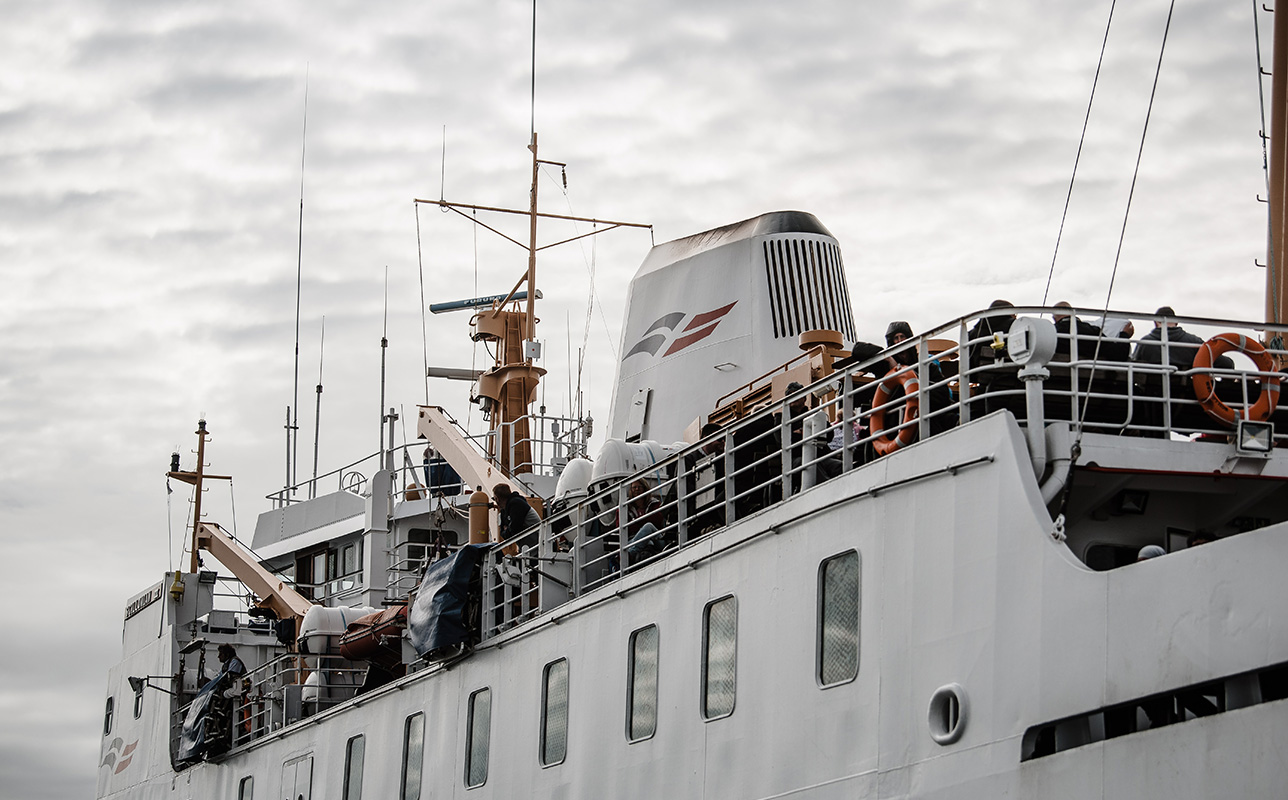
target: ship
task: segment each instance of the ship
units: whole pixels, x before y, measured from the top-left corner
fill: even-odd
[[[538,149],[533,133],[529,265],[509,293],[442,303],[435,308],[494,354],[487,369],[460,373],[488,429],[471,433],[439,405],[417,405],[413,437],[398,443],[395,413],[386,414],[387,444],[371,461],[281,489],[246,543],[200,513],[202,488],[226,477],[206,471],[207,421],[197,422],[195,464],[173,455],[167,475],[194,487],[191,561],[130,598],[124,608],[121,658],[107,676],[97,798],[594,798],[1277,797],[1288,780],[1288,630],[1276,617],[1288,603],[1288,413],[1279,408],[1284,300],[1272,295],[1266,323],[1125,310],[994,304],[918,333],[893,325],[886,342],[859,342],[840,244],[821,220],[804,211],[776,211],[653,246],[630,283],[605,444],[590,453],[592,419],[533,408],[544,372],[536,329],[538,223]],[[1283,220],[1283,89],[1277,83],[1270,218]],[[1271,222],[1271,283],[1281,285],[1282,222]],[[439,207],[508,212],[438,200]]]

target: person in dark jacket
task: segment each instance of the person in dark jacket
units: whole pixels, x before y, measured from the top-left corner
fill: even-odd
[[[1167,363],[1179,370],[1187,370],[1192,368],[1197,349],[1205,341],[1199,337],[1186,331],[1177,323],[1170,320],[1155,322],[1155,327],[1140,340],[1133,355],[1133,360],[1139,363],[1164,364],[1162,339],[1163,329],[1167,329]],[[1156,315],[1163,317],[1171,317],[1176,314],[1170,306],[1164,306],[1155,311]]]
[[[1005,336],[1015,320],[1014,305],[1008,301],[1003,299],[993,300],[989,307],[990,314],[982,316],[968,334],[968,338],[972,343],[969,347],[969,365],[972,370],[995,367],[1008,361],[1005,345]],[[1003,344],[1000,348],[993,346],[998,343]]]
[[[500,537],[502,541],[508,541],[522,532],[540,523],[540,517],[532,506],[520,494],[513,492],[509,484],[499,483],[493,487],[493,500],[500,513]],[[520,547],[528,547],[535,543],[535,537],[529,537],[530,541],[519,541]]]
[[[897,320],[889,323],[885,335],[887,347],[891,348],[912,338],[913,332],[909,322]],[[890,357],[898,364],[905,366],[915,364],[917,357],[916,348],[908,348]]]
[[[969,332],[968,363],[973,392],[978,398],[971,401],[971,413],[973,417],[1001,409],[1008,409],[1019,419],[1025,419],[1025,408],[1021,382],[1016,376],[1018,366],[1010,360],[1005,346],[1007,334],[1015,320],[1014,305],[1005,299],[996,299],[990,305],[988,314],[982,316]],[[1006,395],[996,396],[1004,391]],[[988,394],[996,395],[989,399]]]
[[[930,423],[932,435],[936,434],[955,426],[958,421],[958,413],[943,411],[952,405],[954,398],[946,380],[944,365],[937,359],[932,358],[929,362],[929,377]],[[888,348],[892,348],[912,338],[913,334],[910,324],[906,321],[896,320],[888,324],[885,336]],[[891,368],[886,374],[917,364],[918,349],[910,347],[891,356],[888,360]],[[922,409],[923,414],[927,413],[926,409]]]
[[[1054,306],[1060,309],[1068,309],[1068,313],[1054,313],[1053,318],[1057,335],[1057,340],[1054,361],[1070,361],[1073,350],[1071,343],[1075,335],[1077,339],[1076,351],[1078,360],[1090,360],[1094,357],[1096,344],[1094,340],[1100,336],[1101,328],[1077,318],[1072,312],[1072,307],[1068,302],[1062,301]]]
[[[223,667],[218,678],[222,680],[226,679],[226,685],[221,687],[225,689],[232,685],[234,681],[244,676],[247,670],[244,664],[237,655],[235,649],[232,645],[225,643],[219,645],[217,649],[217,657]]]

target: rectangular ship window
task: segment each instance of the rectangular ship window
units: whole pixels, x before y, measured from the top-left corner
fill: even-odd
[[[405,723],[401,778],[400,800],[419,800],[421,793],[424,735],[424,713],[417,713],[407,717]]]
[[[253,800],[253,776],[246,776],[240,781],[238,791],[238,800]]]
[[[362,734],[350,738],[347,743],[342,800],[361,800],[365,749],[365,738]]]
[[[859,665],[860,557],[855,550],[826,559],[820,564],[818,580],[818,614],[817,659],[818,679],[823,688],[855,680]]]
[[[569,671],[567,659],[561,659],[546,665],[544,673],[543,690],[543,705],[541,739],[541,762],[543,766],[552,766],[562,763],[566,756],[567,740],[569,690]]]
[[[633,632],[630,638],[628,673],[627,731],[628,741],[635,742],[650,738],[656,732],[658,709],[659,632],[656,625],[651,625]]]
[[[708,603],[704,612],[702,674],[702,714],[705,719],[711,720],[729,716],[734,710],[736,685],[736,600],[732,595]]]
[[[467,728],[465,784],[467,788],[482,786],[487,780],[490,745],[490,717],[491,705],[489,688],[482,688],[470,695]]]
[[[296,800],[311,800],[313,754],[308,754],[293,759],[284,763],[282,772],[281,795]]]

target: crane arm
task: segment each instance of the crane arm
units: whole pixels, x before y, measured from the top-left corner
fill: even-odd
[[[196,539],[199,548],[210,553],[226,567],[261,600],[260,606],[271,609],[279,619],[301,619],[314,604],[304,597],[285,581],[269,572],[248,552],[217,524],[201,522]]]

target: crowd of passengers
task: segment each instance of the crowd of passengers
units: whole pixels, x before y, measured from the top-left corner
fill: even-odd
[[[1093,423],[1120,423],[1129,435],[1162,436],[1164,388],[1170,389],[1169,396],[1187,401],[1193,397],[1185,373],[1191,370],[1203,340],[1174,321],[1175,312],[1169,305],[1158,308],[1153,328],[1132,345],[1135,327],[1128,318],[1103,317],[1103,327],[1076,317],[1067,301],[1054,306],[1064,311],[1052,314],[1058,339],[1046,388],[1049,396],[1062,392],[1070,396],[1076,374],[1078,391],[1096,398],[1085,410],[1084,420]],[[1005,336],[1015,319],[1010,302],[997,299],[989,308],[993,313],[982,318],[969,333],[971,342],[968,358],[973,390],[972,416],[1005,408],[1024,420],[1023,386],[1005,352]],[[1179,407],[1180,426],[1204,427],[1201,410],[1192,405]],[[1069,402],[1047,402],[1047,419],[1071,419]],[[1218,370],[1234,368],[1234,362],[1222,354],[1212,365]],[[1070,361],[1082,366],[1076,373],[1071,368]],[[1241,387],[1230,386],[1225,391],[1241,391]],[[1127,406],[1128,395],[1137,401]]]
[[[709,422],[700,431],[702,445],[677,465],[680,481],[672,473],[662,482],[639,479],[628,485],[624,501],[591,519],[585,541],[600,543],[604,573],[620,572],[624,554],[628,568],[681,543],[677,496],[685,503],[685,539],[695,538],[724,526],[729,506],[736,520],[781,500],[784,489],[795,495],[806,476],[818,483],[841,474],[845,433],[800,382],[786,385],[786,421],[780,413],[756,417],[732,429],[732,504],[726,502],[725,428]],[[1162,435],[1161,397],[1166,375],[1190,370],[1203,339],[1181,328],[1171,307],[1160,307],[1155,314],[1162,319],[1132,346],[1135,329],[1131,320],[1109,317],[1101,327],[1076,317],[1070,304],[1062,301],[1053,308],[1058,347],[1050,364],[1048,419],[1069,419],[1073,361],[1082,366],[1077,376],[1080,391],[1099,398],[1087,408],[1089,422],[1106,416],[1134,435]],[[1022,421],[1026,415],[1024,389],[1005,350],[1006,335],[1015,319],[1012,303],[998,299],[971,330],[965,361],[970,373],[972,418],[1005,408]],[[869,385],[917,366],[917,348],[902,345],[915,337],[909,322],[893,321],[885,332],[885,346],[855,341],[848,356],[832,364],[838,372],[863,362]],[[957,425],[959,362],[932,358],[928,363],[927,406],[922,408],[932,436]],[[501,513],[502,537],[505,541],[534,525],[538,517],[523,499],[498,484],[493,499]],[[859,465],[879,457],[870,430],[871,391],[855,397],[860,414],[851,434],[851,465]],[[903,420],[902,399],[896,392],[885,409],[883,431],[889,431]],[[1174,378],[1173,396],[1190,398],[1180,379]],[[1221,355],[1213,367],[1232,370],[1233,361]],[[554,549],[570,550],[570,540],[559,534]],[[532,532],[519,546],[529,548],[537,542]],[[1125,401],[1129,392],[1137,399],[1129,413]],[[1128,365],[1141,365],[1132,384]]]

